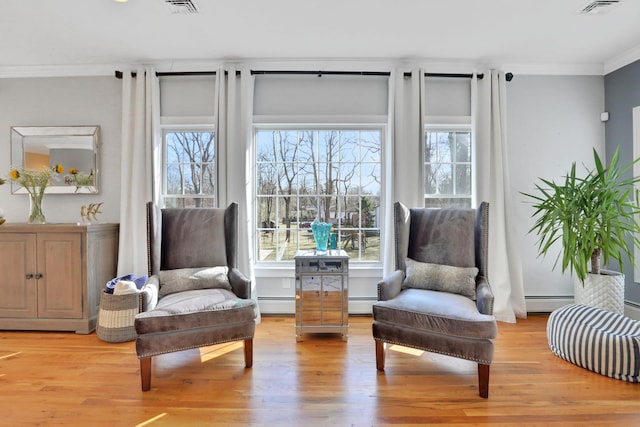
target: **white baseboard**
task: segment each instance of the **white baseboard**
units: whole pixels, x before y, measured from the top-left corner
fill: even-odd
[[[563,306],[573,303],[573,297],[569,296],[556,297],[558,296],[542,297],[537,296],[535,297],[525,297],[526,305],[528,313],[549,313]],[[295,298],[259,297],[258,300],[261,314],[270,315],[295,315]],[[364,298],[349,299],[349,314],[356,315],[370,315],[372,312],[372,306],[376,299]],[[625,315],[630,318],[640,321],[640,304],[627,301],[625,303]]]
[[[262,298],[258,297],[258,303],[261,315],[295,315],[295,300],[292,298],[280,298],[282,299],[274,298]]]
[[[557,297],[525,297],[527,313],[549,313],[563,306],[574,302],[573,297],[568,296],[566,297]],[[640,304],[628,301],[625,301],[625,308],[624,315],[635,320],[640,320]]]
[[[640,304],[635,303],[627,301],[625,301],[625,316],[635,320],[640,320]]]
[[[549,313],[563,306],[573,303],[573,296],[529,296],[525,298],[526,308],[528,313]]]
[[[372,315],[372,306],[376,299],[366,299],[364,300],[360,299],[355,300],[349,300],[349,313],[356,315]]]
[[[295,299],[292,298],[258,297],[258,302],[261,314],[270,315],[295,315]],[[364,298],[355,298],[349,300],[349,314],[356,315],[372,315],[372,306],[376,299]]]

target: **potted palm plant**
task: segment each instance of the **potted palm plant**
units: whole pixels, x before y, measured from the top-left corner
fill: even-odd
[[[528,232],[539,235],[538,246],[539,255],[544,256],[558,243],[562,246],[554,265],[561,259],[562,271],[569,270],[574,277],[575,302],[591,305],[622,314],[624,310],[624,274],[601,269],[601,261],[607,266],[612,259],[617,261],[622,273],[625,260],[634,265],[633,248],[640,248],[638,216],[640,212],[638,193],[634,188],[640,177],[627,178],[623,176],[640,157],[621,169],[618,165],[619,147],[615,152],[608,167],[604,166],[595,149],[593,151],[595,169],[587,171],[586,177],[576,176],[576,165],[574,161],[569,172],[560,183],[540,178],[541,184],[536,184],[537,194],[521,193],[533,200],[535,223]]]

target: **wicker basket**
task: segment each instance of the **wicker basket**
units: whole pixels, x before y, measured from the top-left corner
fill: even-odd
[[[98,337],[104,341],[109,342],[122,342],[135,340],[137,336],[134,326],[134,319],[137,314],[141,312],[141,308],[142,298],[140,293],[117,295],[102,292],[100,302],[96,331]]]

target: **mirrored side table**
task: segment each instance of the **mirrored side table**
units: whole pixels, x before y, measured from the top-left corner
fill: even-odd
[[[295,260],[296,336],[296,341],[302,341],[302,333],[340,333],[345,342],[348,338],[348,268],[349,257],[344,250],[331,250],[320,252],[314,250],[296,251]]]

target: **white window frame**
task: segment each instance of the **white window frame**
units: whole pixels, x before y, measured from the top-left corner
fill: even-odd
[[[212,118],[197,119],[195,118],[188,119],[182,118],[169,118],[163,117],[161,120],[160,130],[161,144],[161,157],[160,172],[161,182],[159,200],[160,206],[166,207],[166,199],[171,198],[194,199],[213,199],[212,206],[217,207],[219,204],[219,194],[220,182],[219,169],[220,155],[219,144]],[[212,132],[214,140],[214,170],[215,180],[214,187],[215,191],[210,196],[208,193],[198,194],[187,194],[183,195],[175,194],[167,194],[167,145],[166,134],[172,132]]]
[[[377,120],[367,120],[360,123],[346,123],[338,121],[330,123],[319,123],[309,122],[301,123],[297,120],[284,123],[277,123],[267,120],[254,120],[253,132],[254,148],[257,143],[257,133],[261,131],[273,131],[277,130],[286,131],[325,131],[330,130],[343,131],[377,131],[380,135],[380,193],[377,197],[381,204],[385,202],[383,193],[384,187],[383,164],[385,160],[383,156],[386,132],[386,125],[381,123]],[[293,266],[293,259],[273,260],[260,260],[259,252],[261,235],[265,230],[261,225],[261,221],[257,216],[257,207],[252,213],[256,225],[255,242],[254,246],[256,252],[255,257],[257,266],[264,267]],[[359,248],[357,257],[351,257],[351,262],[356,263],[360,266],[381,266],[383,253],[381,245],[378,255],[380,259],[372,260],[363,260]],[[381,238],[382,218],[382,207],[378,207],[377,217],[377,227],[359,227],[360,230],[376,230]],[[256,170],[254,182],[254,200],[258,206],[258,174]],[[253,164],[257,169],[257,158],[253,158]],[[339,248],[343,245],[344,241],[338,241]],[[253,151],[257,156],[257,148]]]
[[[474,143],[475,139],[473,135],[473,126],[469,123],[451,123],[447,124],[425,124],[424,129],[421,152],[422,154],[422,171],[423,181],[422,185],[425,204],[427,199],[439,199],[452,200],[469,199],[469,203],[468,207],[471,208],[475,197],[475,174],[476,168]],[[463,163],[452,161],[451,165],[460,164],[469,164],[471,177],[470,188],[470,194],[466,195],[458,194],[439,194],[427,193],[426,184],[426,179],[424,172],[427,163],[426,154],[424,150],[426,142],[427,136],[429,132],[468,132],[470,136],[470,161]],[[455,181],[454,186],[455,189]]]

